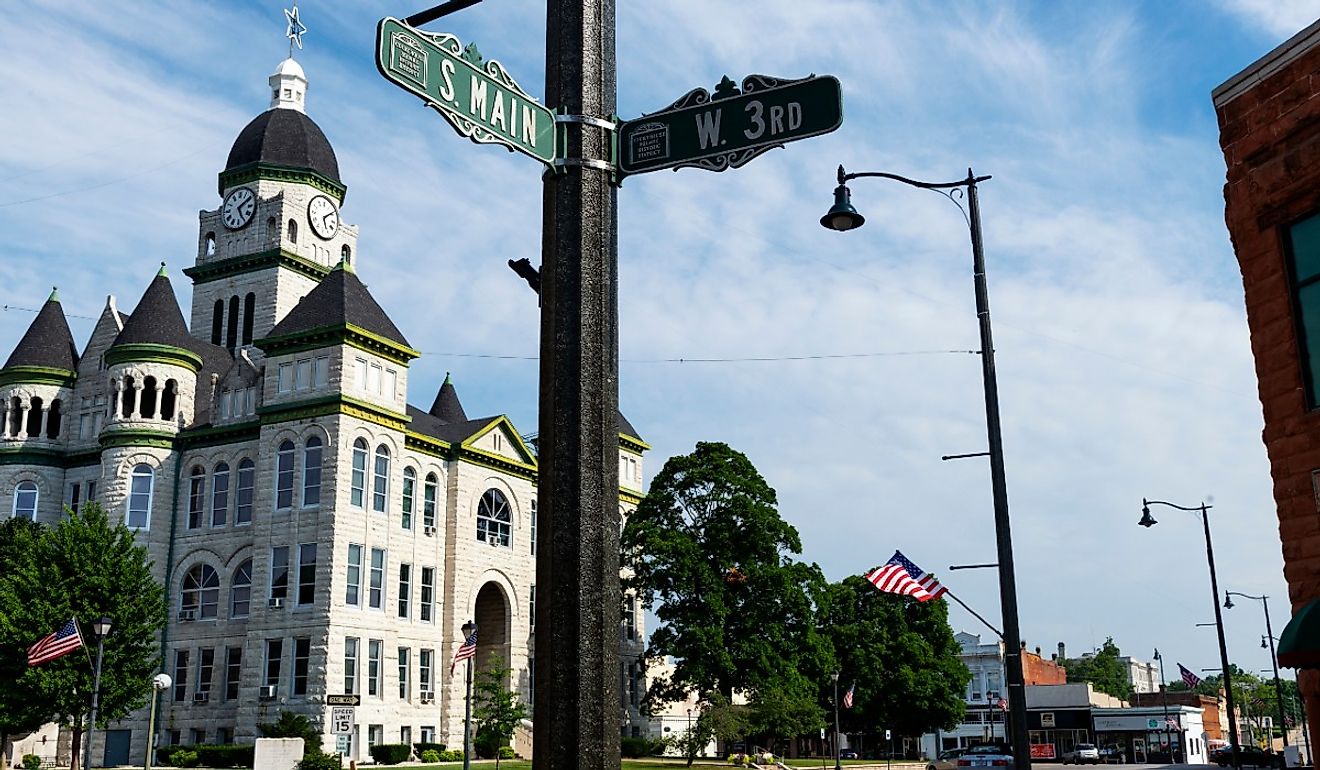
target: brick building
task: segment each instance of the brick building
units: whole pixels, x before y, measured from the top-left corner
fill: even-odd
[[[1243,277],[1244,296],[1264,420],[1263,439],[1269,456],[1292,620],[1280,636],[1279,659],[1282,665],[1306,668],[1320,666],[1320,535],[1320,362],[1320,97],[1320,22],[1316,22],[1213,90],[1226,169],[1225,217]],[[1299,676],[1313,733],[1320,725],[1320,676],[1308,669]]]

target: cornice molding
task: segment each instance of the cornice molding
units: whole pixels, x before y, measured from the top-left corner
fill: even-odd
[[[282,182],[290,182],[306,184],[335,197],[341,207],[347,190],[345,185],[310,169],[255,161],[222,171],[218,177],[218,194],[223,195],[225,190],[235,186],[263,179]]]
[[[331,268],[281,248],[274,248],[259,252],[216,260],[185,268],[182,272],[193,280],[194,285],[200,284],[275,267],[282,267],[307,276],[319,282],[330,272]]]
[[[106,366],[113,366],[126,363],[157,363],[183,367],[195,374],[202,368],[203,362],[200,356],[186,349],[170,345],[151,343],[127,343],[110,347],[104,355]]]
[[[13,366],[0,370],[0,386],[15,384],[53,385],[59,387],[73,387],[77,376],[73,371],[49,367],[35,366]]]
[[[330,324],[290,334],[264,338],[255,343],[268,357],[317,349],[342,344],[374,354],[403,366],[408,366],[410,360],[420,357],[421,352],[404,345],[400,344],[361,327],[351,324]]]

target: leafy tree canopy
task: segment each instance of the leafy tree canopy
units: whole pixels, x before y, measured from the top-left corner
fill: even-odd
[[[671,655],[676,661],[672,676],[652,679],[647,702],[657,705],[683,699],[689,692],[722,694],[728,700],[736,689],[753,695],[764,686],[780,687],[802,674],[813,680],[830,666],[828,644],[815,632],[815,602],[826,584],[818,567],[792,558],[802,550],[798,532],[780,517],[775,493],[745,455],[722,443],[700,443],[691,454],[670,458],[652,483],[650,491],[627,521],[621,540],[624,564],[630,568],[622,582],[624,591],[634,591],[644,605],[654,610],[659,623],[652,635],[648,655],[653,659]]]
[[[486,665],[475,673],[473,680],[473,699],[472,716],[476,728],[477,744],[496,759],[496,767],[499,768],[499,747],[508,745],[515,729],[521,720],[526,718],[526,707],[508,685],[511,669],[505,667],[503,659],[497,656],[489,659]]]
[[[1121,652],[1110,636],[1101,647],[1091,655],[1066,661],[1067,681],[1072,682],[1089,682],[1096,690],[1125,700],[1131,697],[1133,690],[1126,667],[1120,660]]]
[[[28,668],[25,650],[41,633],[29,639],[16,641],[5,639],[0,645],[0,770],[6,768],[8,753],[6,749],[8,742],[36,730],[48,721],[49,713],[41,702],[35,679],[24,677]],[[42,531],[40,525],[23,518],[11,518],[0,524],[0,570],[10,571],[30,568],[36,558],[36,546]]]

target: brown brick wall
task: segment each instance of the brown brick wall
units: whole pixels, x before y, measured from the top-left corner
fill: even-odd
[[[1320,513],[1311,473],[1320,470],[1320,411],[1307,410],[1283,244],[1286,225],[1320,210],[1320,66],[1320,46],[1314,46],[1244,92],[1217,107],[1222,151],[1226,162],[1225,218],[1242,274],[1246,308],[1265,424],[1263,438],[1269,458],[1291,608],[1295,609],[1320,595]],[[1305,672],[1301,678],[1312,730],[1320,729],[1320,672]],[[1207,714],[1207,726],[1219,724]]]
[[[1168,705],[1185,705],[1198,707],[1202,709],[1204,729],[1209,739],[1224,740],[1224,735],[1220,721],[1220,707],[1218,699],[1213,697],[1191,692],[1170,692],[1166,693],[1134,693],[1130,700],[1131,705],[1141,707],[1162,705],[1166,696]]]
[[[1039,653],[1033,653],[1023,649],[1021,657],[1023,668],[1024,680],[1026,685],[1052,685],[1065,684],[1067,681],[1066,670],[1053,661],[1042,659]]]

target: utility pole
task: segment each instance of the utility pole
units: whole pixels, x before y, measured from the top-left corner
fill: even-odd
[[[617,250],[617,198],[611,153],[616,100],[615,0],[547,0],[546,80],[545,103],[558,107],[563,150],[544,177],[539,452],[538,599],[549,604],[537,613],[535,636],[535,694],[533,767],[538,770],[616,770],[620,767],[619,588]]]

